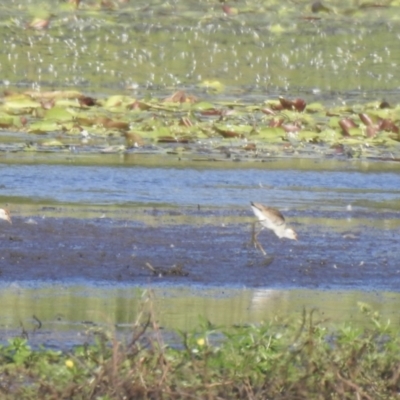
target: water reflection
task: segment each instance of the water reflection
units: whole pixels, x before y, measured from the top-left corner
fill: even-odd
[[[37,324],[33,316],[41,320],[43,331],[60,331],[83,330],[91,326],[100,326],[121,329],[128,327],[135,321],[141,309],[145,291],[152,290],[152,306],[159,324],[167,330],[191,330],[199,326],[200,318],[204,318],[219,326],[227,327],[237,324],[259,323],[265,321],[296,315],[300,318],[303,310],[317,309],[317,318],[339,323],[350,321],[360,325],[367,325],[371,321],[359,311],[358,302],[368,303],[372,309],[379,312],[383,321],[390,319],[393,324],[398,325],[400,321],[399,309],[400,293],[382,292],[298,290],[242,289],[215,288],[155,287],[150,289],[143,287],[126,287],[66,286],[58,285],[29,287],[13,284],[2,288],[0,298],[3,306],[0,312],[1,331],[5,332],[17,329],[22,326],[28,331],[34,330]]]

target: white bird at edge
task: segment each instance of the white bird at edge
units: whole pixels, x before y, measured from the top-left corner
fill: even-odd
[[[5,209],[1,209],[0,207],[0,219],[6,220],[7,221],[11,224],[12,224],[11,217],[9,211]]]
[[[275,208],[269,207],[259,203],[251,202],[251,207],[254,213],[262,226],[262,229],[267,228],[271,230],[280,238],[286,238],[294,240],[297,240],[297,236],[296,232],[292,229],[287,227],[285,219],[281,212]],[[262,247],[258,242],[257,237],[261,231],[253,236],[253,240],[255,244],[265,255],[266,253]]]

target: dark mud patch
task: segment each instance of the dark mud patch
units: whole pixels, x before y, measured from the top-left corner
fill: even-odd
[[[400,285],[400,268],[398,264],[398,241],[395,229],[382,229],[372,226],[358,226],[349,230],[332,229],[323,225],[303,224],[293,224],[301,239],[297,242],[277,239],[271,232],[263,231],[258,238],[268,254],[267,258],[251,245],[251,224],[246,222],[229,224],[166,225],[162,224],[150,226],[141,223],[103,218],[85,219],[61,218],[36,218],[37,224],[28,223],[26,218],[16,217],[12,226],[2,225],[0,240],[0,276],[3,282],[26,281],[48,281],[69,282],[84,281],[133,284],[203,285],[241,287],[378,289],[397,292]],[[178,268],[183,274],[153,273],[146,264],[162,271]]]

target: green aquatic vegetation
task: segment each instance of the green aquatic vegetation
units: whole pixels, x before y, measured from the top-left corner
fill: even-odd
[[[221,148],[232,153],[239,159],[255,160],[273,156],[278,157],[289,155],[299,157],[303,154],[322,156],[332,155],[364,158],[399,158],[400,142],[399,126],[400,118],[400,107],[381,102],[331,108],[319,103],[312,103],[310,109],[304,99],[266,99],[262,104],[248,104],[244,102],[206,101],[179,90],[166,98],[149,98],[143,99],[121,95],[114,95],[102,98],[89,97],[77,91],[29,92],[6,94],[0,107],[0,150],[7,151],[35,150],[40,151],[58,151],[63,148],[68,151],[91,152],[130,152],[133,148],[137,151],[159,152],[167,149],[172,154],[177,152],[174,145],[187,155],[196,155],[205,149],[217,159]],[[6,140],[1,140],[3,130]],[[14,131],[16,141],[11,140]]]
[[[178,332],[174,335],[180,339],[171,340],[171,333],[165,333],[158,325],[151,301],[147,298],[126,341],[117,339],[116,335],[101,329],[91,328],[92,343],[63,352],[44,349],[31,349],[28,339],[14,338],[0,348],[0,367],[2,399],[63,398],[86,399],[104,398],[113,399],[127,398],[178,399],[191,398],[195,392],[197,398],[215,399],[220,398],[262,399],[269,398],[292,399],[380,398],[395,399],[400,388],[400,378],[398,372],[398,353],[400,349],[400,338],[390,323],[381,321],[379,315],[364,304],[360,304],[360,310],[371,320],[368,328],[360,328],[349,323],[333,327],[327,320],[320,320],[316,311],[307,312],[284,320],[278,317],[269,322],[231,327],[217,327],[205,320],[200,320],[199,327],[191,332]]]

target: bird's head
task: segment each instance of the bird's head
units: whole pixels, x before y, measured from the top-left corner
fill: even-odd
[[[298,240],[297,237],[297,233],[292,229],[289,228],[285,230],[285,237],[289,239],[296,240],[296,241]]]

